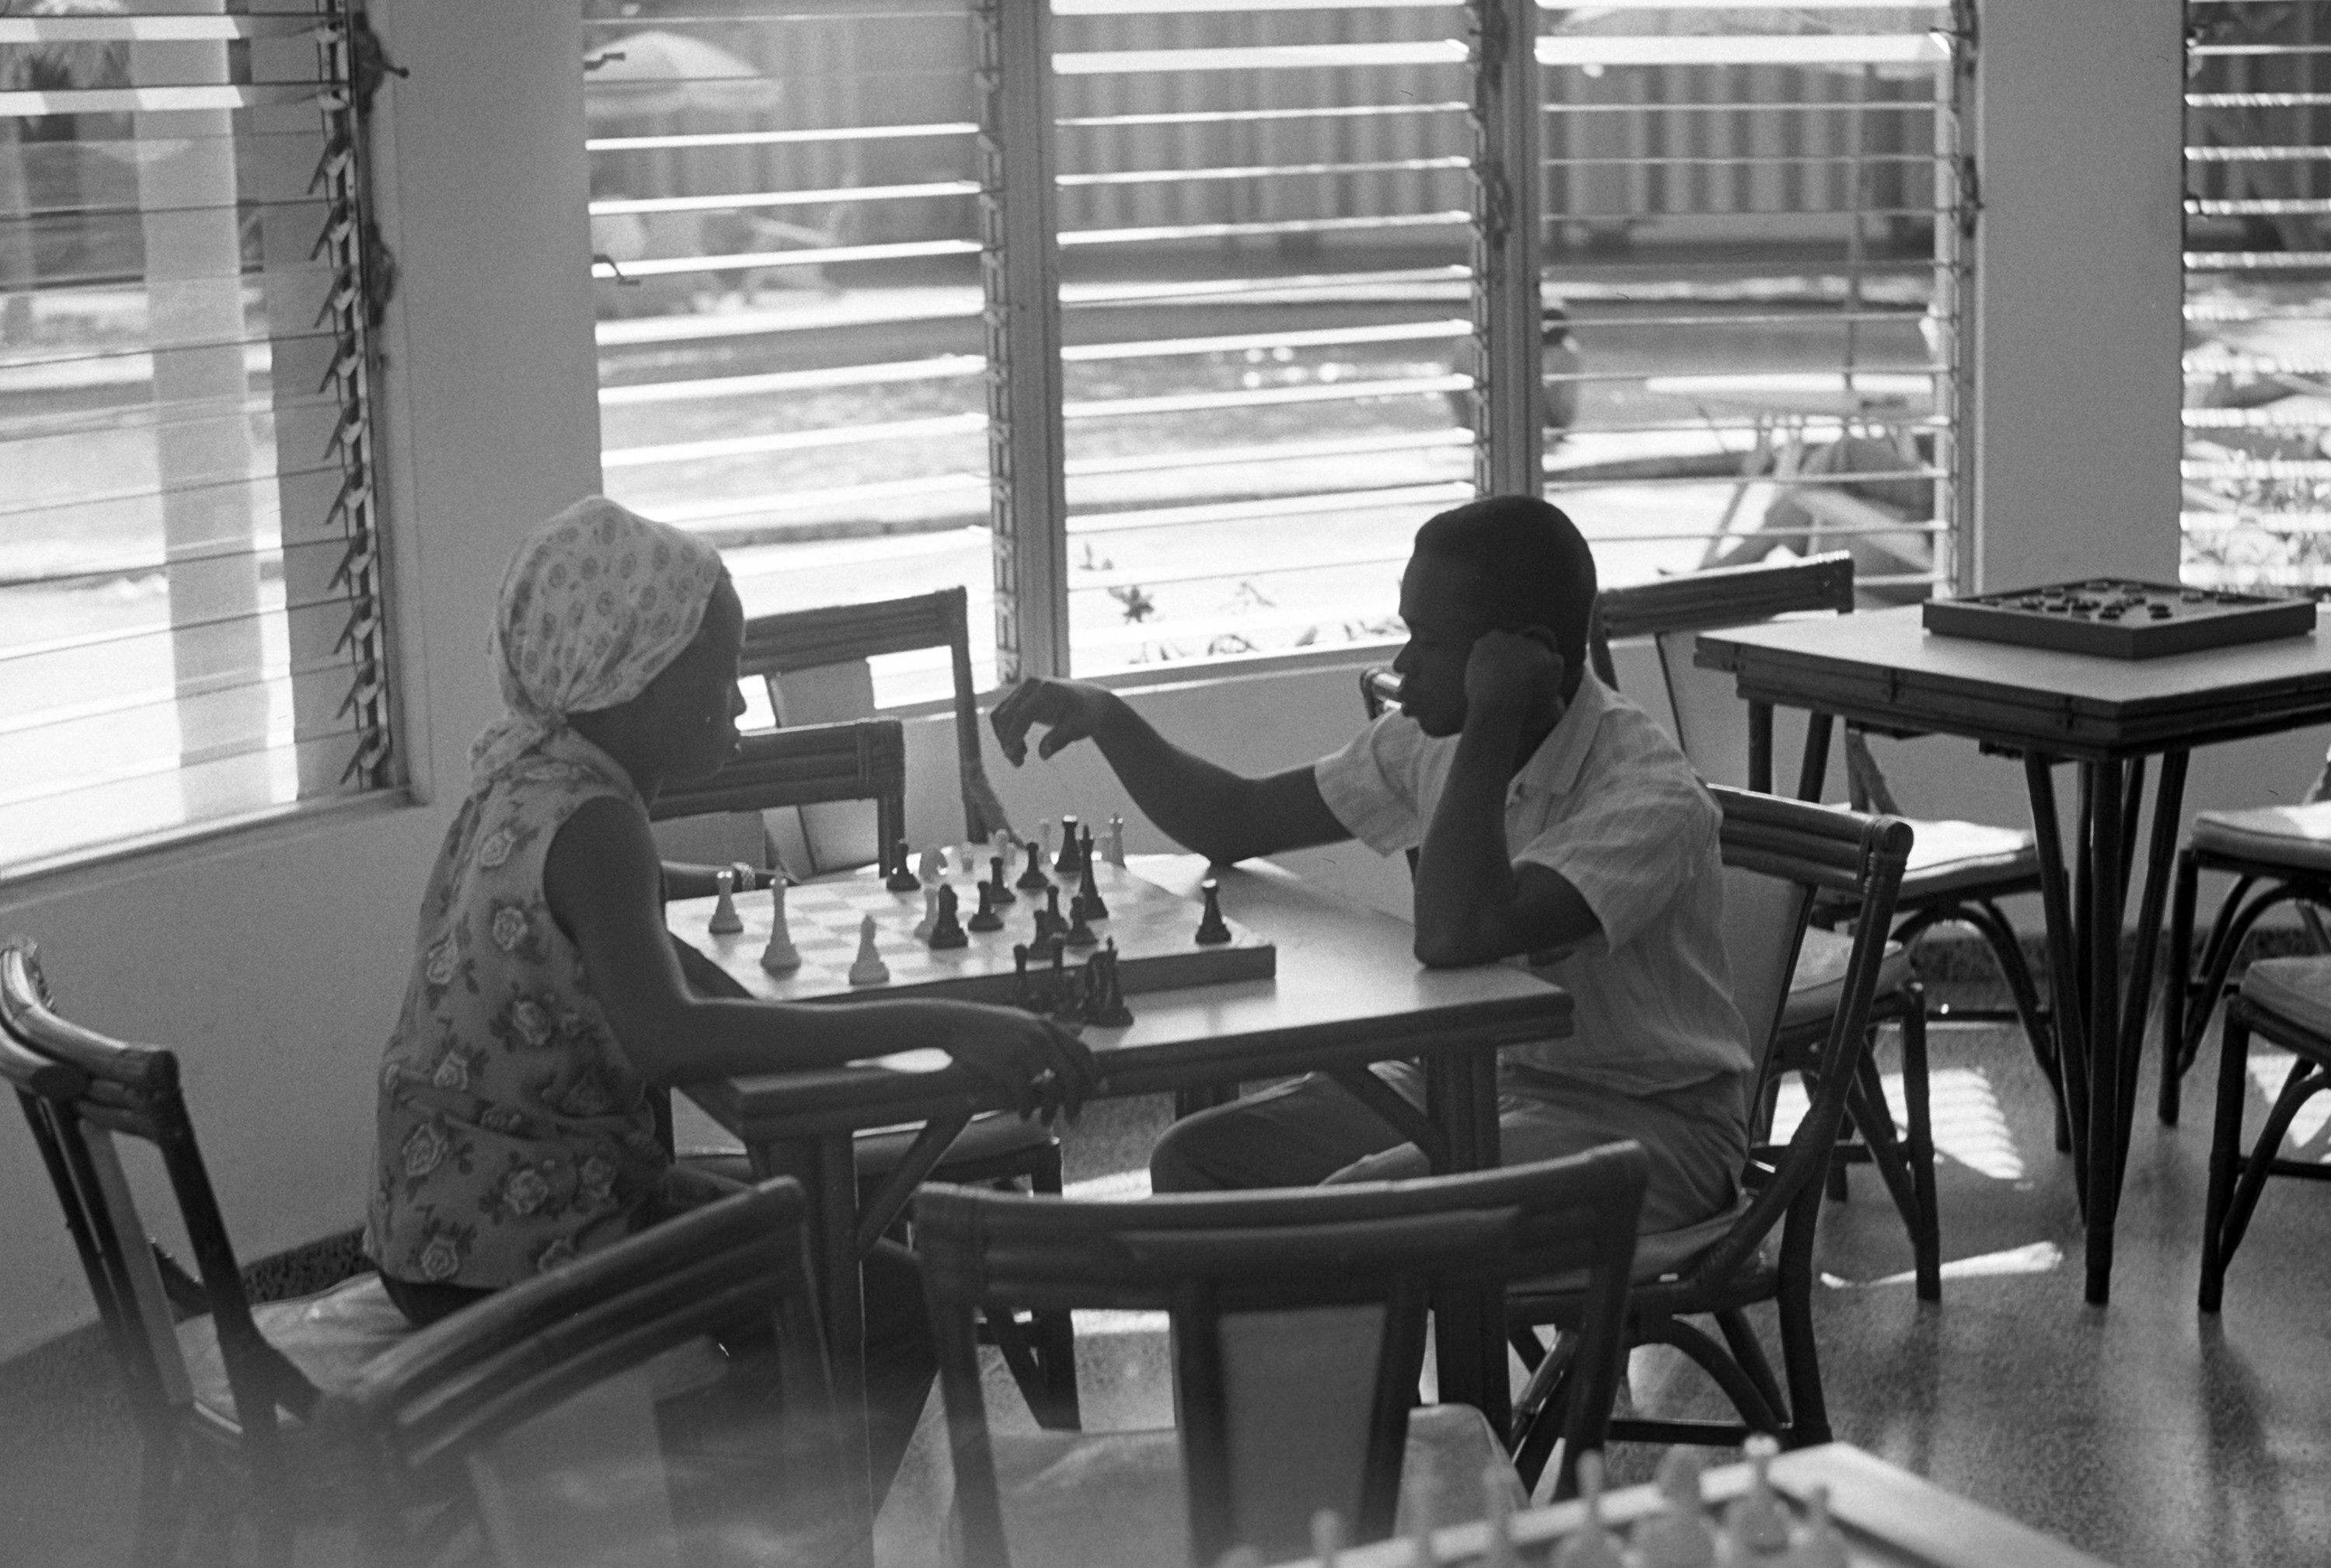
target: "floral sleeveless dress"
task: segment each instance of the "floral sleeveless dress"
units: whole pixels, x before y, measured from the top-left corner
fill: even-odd
[[[404,1280],[492,1289],[512,1284],[630,1233],[660,1192],[671,1160],[657,1138],[645,1084],[629,1065],[592,989],[578,950],[552,919],[542,889],[543,861],[556,832],[584,803],[607,795],[637,803],[627,775],[598,747],[563,728],[519,755],[465,802],[448,833],[422,903],[414,973],[380,1071],[376,1166],[363,1246],[386,1274]]]

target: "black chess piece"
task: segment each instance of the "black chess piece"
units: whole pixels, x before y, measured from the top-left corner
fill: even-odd
[[[1026,844],[1027,868],[1013,884],[1020,889],[1033,893],[1052,886],[1042,867],[1042,850],[1041,845],[1032,842]]]
[[[993,906],[999,908],[1016,902],[1016,896],[1005,877],[1004,856],[991,856],[991,879],[987,886],[992,891]]]
[[[1089,913],[1082,898],[1079,896],[1071,898],[1070,924],[1062,937],[1066,946],[1081,949],[1096,946],[1099,939],[1090,927]]]
[[[1051,1015],[1056,1021],[1066,1023],[1080,1023],[1083,1022],[1077,983],[1065,967],[1065,947],[1057,940],[1051,944],[1051,957],[1050,998]]]
[[[966,947],[968,937],[958,917],[958,897],[952,884],[942,884],[937,890],[937,917],[928,941],[928,947],[934,951]]]
[[[1098,889],[1089,838],[1088,838],[1077,897],[1084,906],[1086,917],[1089,920],[1103,920],[1108,917],[1108,908]]]
[[[978,908],[967,922],[968,931],[985,933],[1001,930],[1004,922],[995,908],[995,887],[989,882],[977,883]]]
[[[1078,818],[1072,814],[1063,814],[1061,820],[1061,843],[1052,870],[1061,876],[1074,876],[1078,868]]]
[[[1060,910],[1058,887],[1047,883],[1046,907],[1034,912],[1034,928],[1038,945],[1066,931],[1067,925]]]
[[[901,838],[895,841],[893,854],[893,868],[884,881],[885,889],[895,893],[918,892],[922,884],[909,864],[909,848],[907,840]]]
[[[1206,878],[1199,886],[1204,900],[1201,922],[1195,934],[1196,944],[1208,946],[1226,944],[1232,938],[1221,911],[1219,898],[1219,885],[1215,879]]]
[[[1029,1011],[1043,1011],[1036,1006],[1032,985],[1028,970],[1030,949],[1026,945],[1015,944],[1013,949],[1015,966],[1014,982],[1011,1001],[1012,1006]]]
[[[1079,843],[1079,868],[1080,875],[1089,874],[1096,860],[1095,841],[1090,826],[1087,825],[1081,829]]]
[[[1099,994],[1088,1006],[1086,1016],[1089,1022],[1101,1027],[1118,1028],[1128,1026],[1135,1017],[1123,1000],[1118,964],[1119,955],[1113,937],[1105,948],[1094,954],[1088,961],[1088,970],[1099,966]]]

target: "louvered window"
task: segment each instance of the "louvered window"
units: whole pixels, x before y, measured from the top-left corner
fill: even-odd
[[[2184,405],[2183,570],[2187,582],[2222,586],[2331,587],[2331,5],[2192,0],[2187,8]]]
[[[117,6],[50,2],[0,10],[0,877],[389,786],[395,782],[368,384],[367,239],[347,13],[338,2]]]

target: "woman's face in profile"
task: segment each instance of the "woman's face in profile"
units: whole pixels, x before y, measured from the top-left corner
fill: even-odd
[[[735,753],[738,739],[736,720],[747,708],[738,686],[738,661],[743,641],[744,621],[740,599],[725,573],[709,598],[698,635],[674,661],[655,678],[642,696],[658,707],[664,765],[669,777],[699,778],[717,771]]]

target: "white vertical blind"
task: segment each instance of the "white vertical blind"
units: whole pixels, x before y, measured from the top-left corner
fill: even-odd
[[[337,2],[242,8],[183,0],[123,13],[0,17],[0,874],[394,782],[371,496],[361,157],[347,87],[347,17]]]

